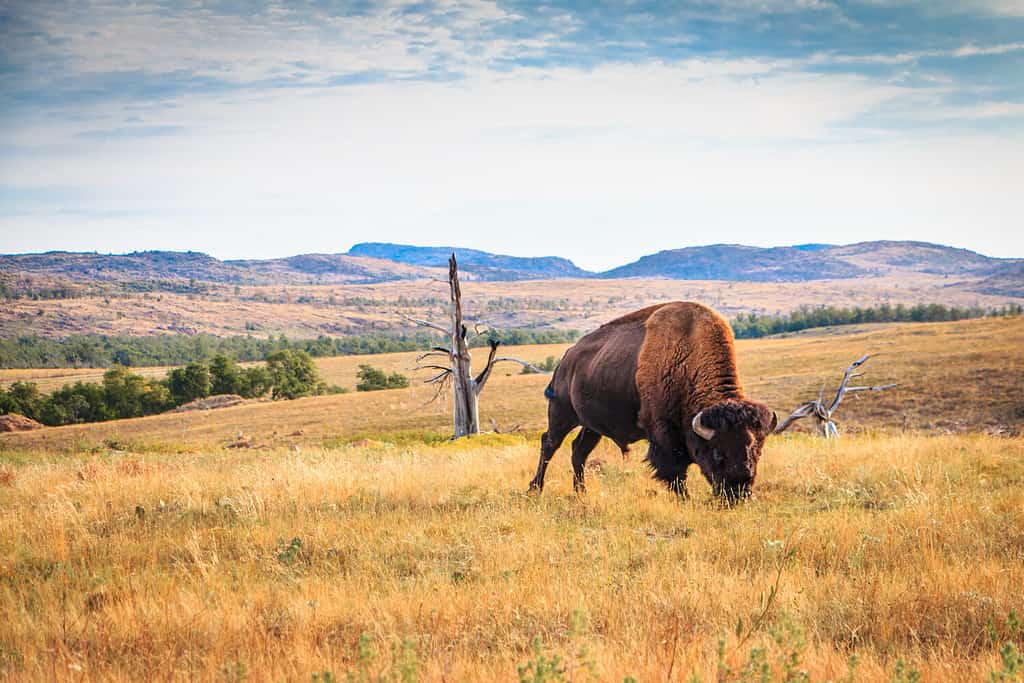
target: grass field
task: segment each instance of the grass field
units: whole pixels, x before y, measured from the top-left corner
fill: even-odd
[[[878,353],[865,367],[864,383],[898,382],[901,386],[885,392],[849,396],[838,413],[841,429],[920,429],[944,432],[983,431],[1018,433],[1024,428],[1024,403],[1019,386],[1024,385],[1024,318],[970,320],[954,323],[875,325],[851,334],[801,334],[784,339],[740,340],[737,345],[740,374],[749,395],[764,401],[783,416],[800,402],[814,398],[824,383],[833,388],[848,364],[865,353]],[[286,402],[257,402],[221,410],[159,415],[142,419],[73,426],[0,436],[0,449],[34,447],[77,450],[100,446],[110,439],[183,450],[227,445],[242,431],[260,445],[330,445],[368,437],[393,441],[406,432],[432,432],[443,436],[450,428],[450,402],[430,402],[434,390],[415,381],[410,389],[309,398]],[[545,375],[521,375],[519,365],[500,365],[481,398],[481,420],[488,427],[492,418],[504,431],[518,425],[528,432],[540,432],[547,416],[542,391],[549,378]],[[412,375],[416,352],[316,359],[325,381],[354,389],[357,367],[363,363]],[[1,370],[0,381],[31,379],[50,391],[66,381],[69,372],[97,381],[102,370]],[[508,347],[502,352],[539,363],[549,356],[561,357],[566,345]],[[485,351],[477,350],[477,361],[485,359]]]
[[[844,402],[839,443],[796,432],[768,440],[752,500],[731,509],[720,506],[694,470],[689,501],[681,502],[652,482],[638,452],[625,460],[607,444],[598,446],[586,496],[573,495],[567,453],[557,454],[541,497],[523,493],[536,464],[545,375],[495,375],[481,399],[481,417],[524,430],[446,442],[447,405],[425,405],[428,388],[322,397],[0,436],[0,678],[15,680],[314,680],[346,680],[493,681],[538,680],[606,681],[779,680],[908,680],[973,681],[1012,670],[1024,641],[1017,619],[1024,611],[1024,438],[1018,436],[1024,417],[1024,324],[1019,320],[982,320],[947,324],[878,326],[848,336],[811,335],[739,343],[739,360],[748,391],[784,413],[864,352],[884,352],[868,364],[869,381],[899,381],[899,389]],[[323,360],[329,382],[351,375],[360,358]],[[515,353],[539,361],[559,349],[527,346]],[[375,356],[378,367],[403,368],[409,355]],[[557,656],[565,675],[537,675]],[[240,431],[253,448],[227,449]],[[1000,680],[1021,680],[1021,668]]]
[[[313,338],[322,334],[334,336],[354,332],[409,329],[396,312],[445,320],[446,285],[438,282],[407,280],[368,285],[330,285],[239,287],[213,284],[207,294],[140,293],[48,300],[14,300],[0,306],[0,335],[11,337],[33,334],[54,339],[75,334],[144,335],[194,331],[220,335],[284,333],[293,338]],[[652,279],[545,280],[505,282],[466,282],[463,301],[468,318],[485,321],[498,329],[547,326],[588,331],[607,320],[659,301],[690,300],[708,303],[730,319],[741,313],[755,312],[772,314],[790,311],[802,305],[912,304],[938,302],[961,307],[1001,307],[1008,303],[1024,303],[1024,298],[981,293],[976,278],[952,278],[915,271],[869,277],[815,281],[813,288],[802,282],[737,282]]]

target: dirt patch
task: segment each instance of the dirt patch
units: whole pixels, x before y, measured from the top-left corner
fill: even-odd
[[[228,407],[241,404],[245,401],[241,396],[232,394],[222,394],[195,400],[169,411],[175,413],[199,410],[209,410]]]
[[[41,423],[16,413],[9,413],[11,414],[0,415],[0,432],[16,432],[36,430],[45,427]]]

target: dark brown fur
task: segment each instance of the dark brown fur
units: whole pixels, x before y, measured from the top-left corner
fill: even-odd
[[[608,437],[625,451],[629,444],[644,438],[650,442],[647,457],[656,478],[683,494],[688,465],[696,463],[716,491],[732,496],[745,495],[753,481],[765,436],[774,428],[774,414],[765,406],[745,398],[737,375],[733,336],[729,324],[710,308],[691,302],[673,302],[644,308],[610,322],[584,337],[567,351],[544,394],[548,397],[548,429],[543,435],[539,465],[530,489],[541,490],[548,462],[569,432],[579,425],[582,429],[572,443],[572,460],[576,490],[583,490],[585,461],[602,437]],[[692,419],[703,410],[701,424],[716,431],[711,440],[705,440],[692,430]]]

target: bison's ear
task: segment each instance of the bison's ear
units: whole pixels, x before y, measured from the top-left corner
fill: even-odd
[[[773,411],[772,416],[771,423],[769,427],[768,432],[770,434],[774,432],[778,424],[778,418],[777,413]]]

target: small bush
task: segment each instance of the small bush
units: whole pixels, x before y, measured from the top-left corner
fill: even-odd
[[[357,377],[360,381],[356,386],[357,391],[370,391],[400,388],[404,388],[409,386],[409,382],[407,377],[396,372],[389,374],[378,368],[375,368],[367,364],[361,364],[357,372]]]

